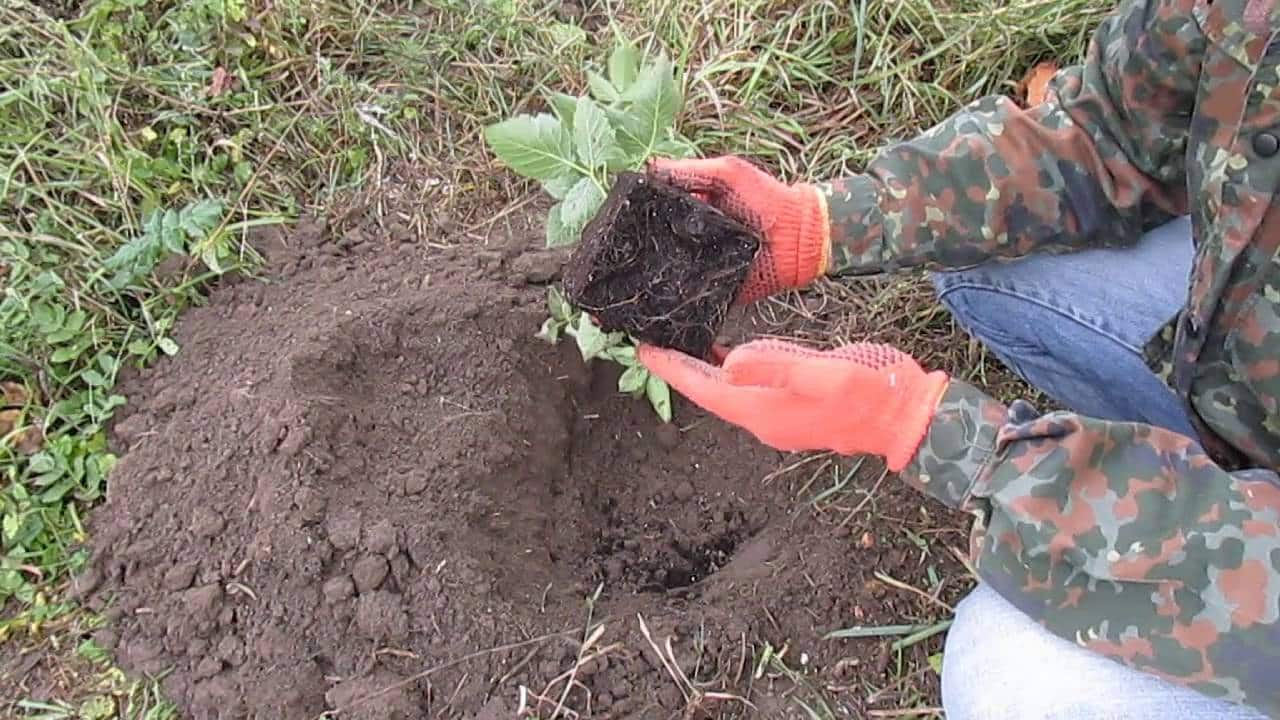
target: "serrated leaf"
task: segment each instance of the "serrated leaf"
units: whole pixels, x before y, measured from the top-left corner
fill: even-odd
[[[636,80],[638,75],[640,58],[639,53],[631,43],[626,41],[620,41],[610,56],[608,63],[609,78],[614,87],[620,92],[624,92],[631,87]]]
[[[588,169],[594,169],[605,165],[607,156],[619,152],[616,136],[607,116],[597,103],[589,98],[583,98],[578,101],[574,121],[574,141],[578,159],[582,165]]]
[[[619,392],[629,394],[635,394],[644,390],[646,386],[649,375],[647,369],[642,366],[634,365],[629,367],[619,378],[618,383],[618,388]]]
[[[542,113],[535,116],[523,115],[488,126],[485,130],[485,137],[495,155],[516,173],[537,180],[545,180],[574,169],[571,137],[556,117],[550,114]]]
[[[575,240],[580,237],[582,231],[598,211],[604,200],[604,196],[599,188],[591,178],[584,177],[569,193],[562,204],[562,221]]]
[[[158,340],[157,345],[161,351],[170,356],[176,355],[179,349],[178,345],[171,338],[165,337]]]
[[[564,129],[568,132],[572,133],[573,129],[573,119],[577,109],[578,98],[562,92],[554,92],[548,96],[548,101],[554,113],[560,121]]]
[[[646,394],[651,405],[664,422],[670,422],[672,415],[672,407],[669,387],[666,382],[654,375],[648,374],[645,387]]]
[[[572,307],[568,301],[559,290],[553,286],[548,286],[548,307],[552,318],[558,321],[565,322],[569,320],[572,314]]]
[[[585,176],[575,171],[575,172],[561,174],[542,182],[543,189],[556,200],[563,200],[575,184]]]
[[[679,89],[673,77],[671,62],[663,55],[653,63],[642,69],[636,83],[628,90],[623,99],[631,103],[629,111],[621,116],[620,135],[625,135],[635,144],[628,151],[633,155],[646,160],[664,139],[668,138],[682,101]]]
[[[547,247],[552,248],[570,244],[576,241],[577,237],[565,224],[562,215],[563,203],[559,203],[551,208],[548,214],[546,226]]]
[[[600,354],[608,345],[608,336],[595,325],[586,314],[582,314],[575,330],[575,339],[584,361],[590,360]]]
[[[619,101],[621,97],[620,93],[609,80],[594,71],[587,71],[587,81],[593,97],[597,100],[607,105],[611,105]]]

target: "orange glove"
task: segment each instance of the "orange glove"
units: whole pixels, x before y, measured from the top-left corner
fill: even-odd
[[[757,231],[763,239],[763,246],[735,302],[745,304],[790,289],[802,288],[826,273],[830,263],[830,229],[825,197],[811,184],[786,185],[742,158],[727,156],[718,158],[682,160],[656,159],[648,163],[651,174],[701,198],[734,219]]]
[[[926,373],[912,357],[890,346],[862,342],[824,352],[784,342],[767,340],[750,342],[728,351],[719,367],[675,351],[642,344],[637,357],[647,369],[698,405],[726,421],[746,429],[765,444],[783,451],[829,450],[844,454],[870,454],[884,457],[890,470],[898,473],[916,453],[950,378],[941,371]]]

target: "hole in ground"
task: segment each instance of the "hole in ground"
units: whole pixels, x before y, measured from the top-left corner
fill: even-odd
[[[604,582],[606,593],[659,593],[693,586],[718,570],[764,520],[734,492],[740,471],[701,467],[707,449],[688,445],[671,426],[663,426],[644,402],[616,393],[617,367],[599,362],[586,366],[570,344],[554,347],[520,336],[503,350],[494,346],[493,336],[514,335],[508,318],[486,318],[441,328],[408,315],[377,327],[353,322],[318,354],[293,362],[294,385],[300,395],[318,398],[307,413],[314,446],[326,447],[333,461],[326,474],[342,485],[345,502],[367,506],[367,515],[392,515],[402,527],[436,526],[437,552],[451,555],[471,587],[491,588],[514,602],[542,597],[550,586],[582,590]],[[350,571],[344,559],[333,570]],[[373,485],[376,495],[358,489]]]

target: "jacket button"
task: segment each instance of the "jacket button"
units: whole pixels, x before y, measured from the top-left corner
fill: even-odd
[[[1257,155],[1261,157],[1270,157],[1276,154],[1280,149],[1280,139],[1275,134],[1268,132],[1262,132],[1255,135],[1253,139],[1253,148]]]

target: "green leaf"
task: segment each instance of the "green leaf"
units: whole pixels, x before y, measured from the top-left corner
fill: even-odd
[[[604,196],[599,188],[591,178],[583,177],[569,193],[562,204],[561,219],[568,231],[572,233],[575,240],[580,237],[582,231],[598,211],[604,200]]]
[[[87,343],[77,343],[77,344],[60,348],[50,355],[50,361],[54,363],[63,363],[68,362],[80,356],[87,347]]]
[[[619,378],[618,383],[618,392],[635,395],[645,390],[649,376],[647,369],[642,366],[637,365],[633,365],[626,370]]]
[[[568,194],[571,189],[585,176],[575,171],[555,176],[542,182],[543,189],[556,200],[563,200]]]
[[[607,105],[611,105],[618,102],[621,98],[619,91],[610,81],[596,72],[592,71],[587,71],[587,78],[591,93],[597,100]]]
[[[3,532],[6,543],[12,542],[16,537],[20,528],[20,522],[18,517],[13,514],[7,514],[3,520]]]
[[[669,387],[666,382],[654,375],[648,374],[646,383],[645,391],[651,405],[664,422],[670,422],[672,415],[672,407]]]
[[[560,291],[560,290],[553,286],[548,286],[548,307],[552,318],[558,321],[567,322],[571,317],[573,310],[570,304]]]
[[[546,318],[536,336],[536,337],[554,345],[558,342],[560,334],[564,324],[552,318]]]
[[[570,135],[553,115],[542,113],[535,116],[523,115],[488,126],[485,130],[485,137],[495,155],[517,173],[536,180],[545,180],[569,170],[575,170]]]
[[[598,355],[608,347],[609,337],[596,326],[585,313],[580,316],[576,331],[575,338],[584,361],[590,360]]]
[[[84,310],[75,310],[66,316],[61,328],[54,332],[49,333],[46,337],[46,341],[52,344],[59,344],[64,343],[74,338],[83,328],[87,315]]]
[[[633,366],[637,365],[636,347],[629,345],[620,345],[611,348],[608,352],[609,357],[614,361],[625,366]]]
[[[597,103],[589,98],[583,98],[578,101],[574,121],[574,141],[578,159],[589,170],[605,165],[607,156],[620,154],[615,133],[606,115]]]
[[[637,78],[640,60],[639,54],[633,45],[626,41],[620,41],[610,56],[608,63],[609,78],[614,87],[621,92],[625,92],[630,88]]]
[[[157,345],[161,351],[170,356],[176,355],[179,349],[175,341],[170,338],[166,337],[158,340]]]
[[[573,132],[573,123],[579,98],[557,91],[548,96],[548,101],[554,113],[560,121],[563,128],[568,132]]]
[[[202,262],[213,272],[217,274],[223,274],[225,270],[218,259],[216,247],[211,246],[202,251],[200,255]]]
[[[81,375],[81,376],[89,386],[101,388],[107,385],[107,380],[102,374],[95,370],[91,369],[86,369]]]
[[[559,203],[550,209],[546,223],[547,247],[552,248],[571,244],[576,241],[577,236],[564,222],[562,215],[563,203]]]
[[[192,206],[190,210],[191,219],[200,227],[207,231],[213,229],[221,219],[223,208],[222,201],[211,199],[204,199]]]
[[[660,141],[655,149],[655,154],[660,156],[678,158],[689,158],[697,155],[697,149],[693,144],[683,138],[677,137]]]
[[[642,70],[635,84],[625,94],[624,99],[632,103],[628,113],[621,115],[621,134],[630,140],[634,146],[628,150],[642,159],[649,158],[662,140],[669,136],[682,101],[679,89],[673,77],[671,62],[663,56]]]

